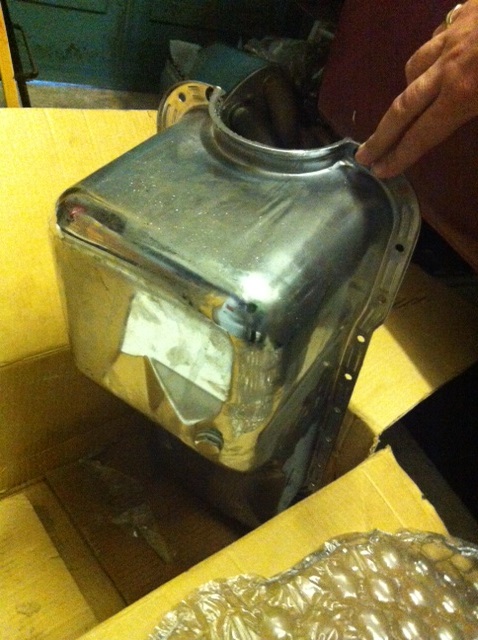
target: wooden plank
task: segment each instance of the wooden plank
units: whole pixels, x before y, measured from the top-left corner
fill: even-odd
[[[53,543],[59,552],[66,566],[98,621],[103,621],[124,608],[125,603],[95,558],[90,549],[73,525],[62,506],[46,482],[40,482],[26,488],[23,492],[28,498]]]
[[[69,514],[72,521],[91,547],[98,560],[128,605],[236,540],[244,533],[243,528],[227,519],[170,479],[158,475],[152,447],[144,430],[139,429],[133,433],[125,434],[121,441],[116,442],[92,459],[78,462],[48,473],[48,481]]]
[[[0,556],[2,560],[0,567],[0,639],[5,640],[24,640],[28,638],[40,638],[44,640],[73,640],[96,625],[96,619],[63,562],[25,495],[19,494],[6,498],[0,502]]]

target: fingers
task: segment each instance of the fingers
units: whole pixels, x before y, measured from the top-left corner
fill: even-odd
[[[397,145],[389,152],[372,165],[372,172],[379,178],[387,178],[397,175],[413,164],[427,152],[451,135],[462,123],[456,120],[452,121],[446,117],[449,107],[447,100],[438,98],[411,126]]]
[[[445,39],[441,37],[433,37],[412,55],[406,64],[405,69],[405,73],[408,86],[421,75],[427,71],[439,58],[443,51],[445,44]]]
[[[432,37],[439,35],[445,31],[446,29],[447,28],[445,23],[443,21],[433,32]]]
[[[372,165],[386,152],[395,145],[405,132],[420,115],[424,112],[437,96],[439,92],[439,85],[436,72],[431,69],[416,80],[395,100],[380,122],[374,134],[357,150],[356,159],[359,163],[366,165]]]
[[[433,37],[412,56],[406,66],[407,88],[395,100],[380,122],[375,132],[356,152],[356,161],[372,167],[375,174],[380,177],[390,177],[401,172],[417,161],[421,156],[453,133],[463,124],[478,114],[478,0],[468,0],[459,9],[455,9],[447,21],[449,28],[439,27],[435,30]]]

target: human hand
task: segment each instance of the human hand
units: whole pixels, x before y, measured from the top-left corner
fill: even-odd
[[[448,137],[463,124],[478,115],[478,0],[469,0],[454,11],[452,24],[442,25],[435,30],[431,39],[422,46],[408,61],[405,68],[407,87],[394,101],[369,139],[359,147],[355,157],[358,162],[371,167],[376,177],[385,178],[399,174],[418,160],[421,156]]]

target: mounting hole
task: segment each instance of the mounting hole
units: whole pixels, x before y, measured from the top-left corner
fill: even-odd
[[[403,253],[405,249],[404,245],[400,243],[399,243],[395,245],[395,250],[400,253]]]
[[[210,100],[212,95],[214,91],[214,87],[210,86],[206,88],[205,95],[205,96],[208,101]]]
[[[180,92],[178,95],[178,98],[180,102],[186,102],[186,94],[184,92]]]

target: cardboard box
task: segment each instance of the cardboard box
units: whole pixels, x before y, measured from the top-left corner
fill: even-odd
[[[355,466],[376,448],[383,432],[430,395],[476,362],[478,358],[478,309],[459,297],[453,290],[425,273],[412,264],[408,270],[392,309],[384,325],[378,328],[374,333],[349,404],[349,408],[327,471],[329,480],[338,477]]]
[[[83,177],[155,133],[155,112],[53,110],[49,109],[4,110],[0,111],[0,179],[2,186],[0,225],[2,256],[0,270],[0,493],[41,476],[45,471],[63,465],[115,437],[127,423],[141,424],[142,417],[79,373],[72,363],[50,245],[48,228],[58,194]],[[392,531],[405,526],[444,532],[443,523],[387,450],[370,456],[384,430],[438,388],[478,360],[478,311],[413,266],[407,275],[395,305],[385,325],[374,334],[350,404],[350,410],[329,465],[329,478],[338,480],[89,632],[84,640],[145,638],[165,611],[203,581],[251,571],[267,576],[284,570],[332,536],[351,531],[379,528]],[[24,503],[13,504],[30,518]]]
[[[155,133],[156,116],[154,112],[60,110],[56,109],[1,109],[0,114],[0,183],[2,187],[0,230],[2,259],[0,263],[0,422],[0,493],[36,477],[61,462],[76,459],[88,450],[99,446],[128,420],[141,422],[141,417],[123,403],[79,373],[73,363],[68,346],[68,336],[57,283],[49,232],[57,198],[63,190]]]
[[[289,568],[310,553],[314,552],[326,541],[341,534],[377,529],[392,532],[405,528],[447,533],[433,507],[421,495],[420,491],[396,463],[390,450],[383,450],[375,454],[349,473],[266,523],[220,552],[169,582],[85,635],[81,640],[145,640],[167,611],[173,608],[194,589],[209,580],[226,578],[245,573],[270,577]]]

